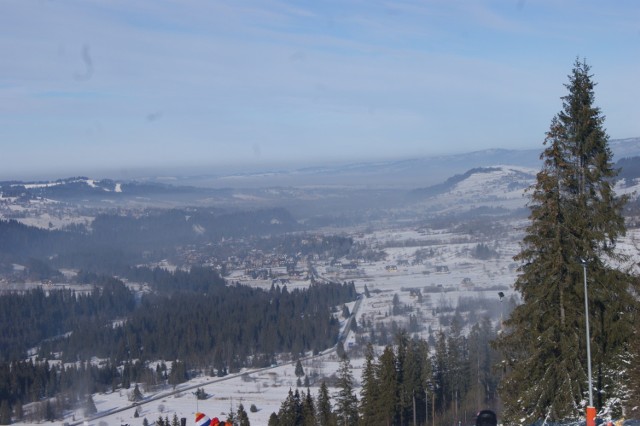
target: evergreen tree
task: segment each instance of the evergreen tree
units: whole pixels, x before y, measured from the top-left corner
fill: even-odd
[[[278,417],[276,413],[272,412],[272,413],[269,418],[268,422],[268,426],[280,426],[281,424]]]
[[[185,363],[177,360],[173,362],[170,374],[169,375],[169,382],[174,388],[179,384],[184,382],[188,379],[187,374],[187,368]]]
[[[416,355],[421,361],[421,382],[423,386],[424,399],[423,400],[425,413],[424,414],[425,423],[426,425],[430,415],[433,417],[433,411],[434,407],[432,406],[433,386],[433,368],[430,356],[430,351],[428,341],[421,339],[418,343]],[[431,402],[431,413],[429,408]]]
[[[487,393],[483,384],[484,374],[483,368],[487,360],[486,349],[482,347],[483,343],[480,328],[480,326],[477,322],[471,329],[468,340],[469,353],[470,381],[470,385],[469,392],[471,393],[475,403],[475,408],[478,412],[484,408],[492,408],[487,406]]]
[[[455,419],[460,419],[460,406],[462,401],[468,390],[469,382],[467,340],[462,334],[462,321],[460,316],[457,312],[452,321],[449,333],[447,337],[447,368],[450,386],[449,390],[450,392],[449,399],[452,403],[453,414]]]
[[[387,345],[380,357],[376,372],[378,389],[378,407],[381,424],[389,425],[393,425],[399,413],[398,396],[398,384],[396,366],[396,357],[391,346]]]
[[[335,416],[332,410],[328,389],[325,382],[323,381],[318,392],[317,400],[316,409],[318,420],[319,425],[324,426],[331,426],[336,425]]]
[[[97,409],[93,400],[92,395],[89,395],[85,404],[84,409],[84,416],[87,417],[92,416],[92,415],[97,413]]]
[[[426,402],[425,397],[425,391],[427,383],[430,379],[431,371],[429,359],[429,352],[427,342],[423,340],[410,339],[408,343],[406,356],[404,364],[404,377],[401,386],[409,399],[407,403],[408,408],[408,412],[411,416],[412,422],[414,418],[417,423],[422,423],[426,417],[425,406]],[[406,421],[410,417],[405,417]]]
[[[302,407],[298,390],[296,389],[295,394],[290,387],[290,389],[287,397],[282,403],[280,409],[277,415],[279,421],[283,424],[291,425],[293,426],[301,424],[302,414]]]
[[[242,403],[240,403],[237,410],[237,426],[250,426],[250,423],[247,412],[246,412]]]
[[[5,399],[1,401],[0,408],[0,425],[7,425],[11,424],[11,408],[8,400]]]
[[[336,353],[338,357],[342,360],[346,358],[347,356],[344,346],[343,342],[341,340],[337,343],[336,348]]]
[[[336,397],[336,415],[338,426],[349,426],[356,425],[358,420],[358,403],[357,398],[354,392],[354,385],[350,362],[348,358],[344,358],[340,363],[337,382],[338,393]]]
[[[140,391],[139,386],[137,383],[136,384],[129,398],[129,401],[133,402],[137,402],[142,400],[143,398],[142,392]]]
[[[309,388],[307,388],[307,393],[302,395],[304,395],[302,403],[302,426],[315,426],[316,422],[315,408],[313,399]]]
[[[446,336],[441,330],[437,335],[433,360],[433,391],[435,394],[435,400],[436,406],[432,409],[441,412],[443,412],[448,409],[448,396],[450,392],[447,346],[446,341]]]
[[[236,411],[233,410],[233,406],[231,403],[226,420],[226,422],[230,423],[232,425],[236,426],[237,422],[237,420]]]
[[[305,375],[303,367],[300,360],[298,358],[298,360],[295,367],[295,375],[300,378],[301,377]]]
[[[373,425],[380,417],[378,405],[379,384],[376,375],[376,365],[374,357],[374,352],[372,344],[368,343],[365,350],[365,363],[362,374],[362,381],[360,405],[360,420],[362,425]]]
[[[576,59],[567,87],[569,93],[563,97],[563,109],[553,118],[545,140],[546,147],[542,155],[543,165],[530,194],[530,220],[520,253],[514,258],[522,263],[515,287],[524,302],[515,309],[505,324],[509,328],[496,342],[509,368],[501,386],[504,409],[503,416],[506,422],[518,420],[531,421],[540,418],[559,420],[581,416],[588,391],[586,356],[583,271],[580,259],[586,260],[589,279],[588,289],[595,396],[597,409],[607,404],[609,399],[621,397],[605,391],[616,387],[607,372],[615,369],[630,337],[637,304],[630,291],[631,281],[628,275],[612,269],[610,260],[619,258],[614,251],[616,240],[626,232],[621,211],[626,198],[616,198],[613,189],[613,180],[617,173],[612,167],[608,138],[603,127],[604,118],[594,103],[594,86],[589,65]]]
[[[419,367],[413,353],[413,342],[410,341],[406,330],[400,330],[396,335],[396,368],[398,396],[398,413],[400,417],[400,423],[405,424],[407,419],[411,417],[415,390],[421,391]]]
[[[180,421],[177,415],[177,413],[174,413],[171,423],[171,426],[180,426]]]

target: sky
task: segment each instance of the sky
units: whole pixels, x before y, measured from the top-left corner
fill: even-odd
[[[498,148],[517,149],[540,148],[552,117],[559,112],[567,78],[577,57],[587,59],[596,80],[596,103],[606,117],[605,127],[611,139],[640,137],[640,4],[637,0],[603,1],[581,0],[494,1],[426,0],[137,0],[0,0],[0,179],[83,175],[93,177],[131,173],[135,170],[219,170],[232,167],[269,167],[275,164],[319,164],[325,162],[411,158]]]

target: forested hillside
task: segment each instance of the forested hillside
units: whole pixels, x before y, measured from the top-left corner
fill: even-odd
[[[26,358],[28,350],[37,346],[47,339],[61,338],[66,333],[88,322],[105,325],[110,320],[128,315],[134,310],[134,295],[118,280],[102,277],[99,286],[87,288],[87,292],[78,292],[71,290],[58,290],[46,292],[40,288],[21,293],[13,293],[0,296],[0,361],[18,360]]]
[[[236,372],[242,367],[271,365],[278,353],[299,354],[303,352],[324,350],[337,342],[339,324],[330,307],[355,299],[355,291],[352,285],[340,284],[313,285],[307,290],[295,290],[291,292],[278,288],[266,291],[239,285],[217,287],[207,293],[175,292],[169,296],[146,295],[133,314],[120,325],[109,327],[97,321],[87,321],[76,325],[69,336],[42,345],[42,355],[61,352],[64,360],[85,359],[95,356],[121,362],[129,357],[144,360],[163,359],[167,360],[178,359],[187,361],[190,365],[216,369],[217,373]]]
[[[231,212],[225,212],[214,209],[177,209],[173,210],[146,210],[136,215],[132,214],[121,215],[114,212],[99,214],[88,228],[74,225],[65,231],[41,229],[24,225],[14,220],[0,220],[0,266],[12,263],[25,263],[30,257],[45,260],[59,268],[68,267],[93,270],[108,273],[119,270],[129,265],[169,256],[175,252],[176,247],[191,244],[217,242],[221,239],[255,237],[280,234],[298,229],[298,225],[290,213],[283,209]]]

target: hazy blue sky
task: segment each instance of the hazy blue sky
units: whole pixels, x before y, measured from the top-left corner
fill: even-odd
[[[0,0],[0,178],[33,174],[90,174],[107,169],[124,171],[144,167],[256,164],[262,166],[290,161],[313,162],[408,157],[496,148],[540,148],[551,117],[559,111],[567,77],[577,56],[586,58],[597,80],[596,101],[607,117],[606,127],[611,138],[640,137],[640,2],[569,0],[504,1],[254,0],[102,0]]]

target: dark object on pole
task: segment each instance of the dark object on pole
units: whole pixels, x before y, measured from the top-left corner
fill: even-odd
[[[478,414],[475,425],[478,426],[497,426],[497,416],[493,411],[489,410],[481,410]]]

